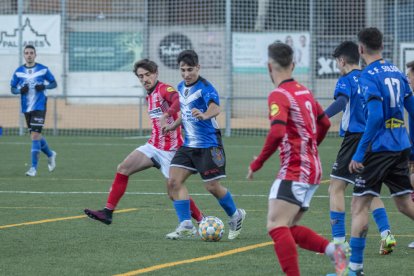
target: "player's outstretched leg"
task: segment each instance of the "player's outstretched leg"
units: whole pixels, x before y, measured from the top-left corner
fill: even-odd
[[[85,214],[91,218],[99,221],[103,223],[108,225],[112,223],[112,215],[118,203],[124,194],[126,190],[129,178],[129,176],[120,173],[116,173],[113,183],[111,187],[106,205],[104,209],[98,210],[84,209]]]

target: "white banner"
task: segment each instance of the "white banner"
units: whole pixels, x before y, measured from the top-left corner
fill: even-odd
[[[23,15],[22,23],[23,33],[23,44],[24,46],[29,44],[34,45],[38,53],[55,54],[61,53],[60,36],[61,20],[60,15]],[[19,52],[23,50],[18,48],[19,34],[18,19],[18,15],[2,15],[0,18],[0,54],[14,54]]]
[[[406,68],[406,63],[413,61],[414,61],[414,43],[401,43],[400,46],[400,70],[403,72],[405,72]]]
[[[308,32],[301,32],[297,33],[233,33],[233,70],[236,72],[267,72],[267,49],[268,45],[274,42],[279,41],[290,45],[294,51],[295,73],[307,73],[309,69],[310,48],[309,47],[310,36]]]

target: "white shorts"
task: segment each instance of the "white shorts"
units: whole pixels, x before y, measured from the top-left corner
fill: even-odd
[[[165,178],[169,178],[169,169],[171,161],[174,156],[176,152],[177,151],[167,151],[161,150],[148,143],[145,144],[135,149],[141,152],[153,161],[156,168],[160,169]]]
[[[271,188],[269,196],[269,200],[272,199],[279,199],[284,200],[290,203],[300,206],[302,211],[306,211],[310,206],[310,202],[313,196],[319,185],[303,183],[287,180],[276,179],[273,184]]]

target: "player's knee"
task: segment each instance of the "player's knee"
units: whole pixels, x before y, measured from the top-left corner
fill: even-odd
[[[346,185],[342,185],[342,183],[337,183],[339,182],[335,180],[331,180],[331,182],[328,188],[328,190],[329,194],[334,195],[339,194],[343,194],[345,191]]]
[[[210,193],[214,195],[215,194],[217,193],[217,189],[216,185],[207,184],[206,186],[206,190]]]
[[[221,198],[224,197],[227,192],[227,189],[222,186],[218,181],[214,181],[212,182],[207,182],[205,186],[206,190],[217,198]]]
[[[41,134],[38,132],[32,131],[31,134],[31,139],[34,140],[40,140],[41,138]]]
[[[268,232],[275,228],[281,227],[282,225],[280,225],[281,224],[277,222],[277,220],[268,219],[267,222],[267,223],[266,227]],[[283,226],[287,226],[285,225],[283,225]]]
[[[119,163],[121,164],[118,164],[117,168],[117,172],[122,174],[127,175],[126,172],[127,171],[123,163]]]
[[[178,179],[171,177],[173,178],[169,178],[168,181],[167,185],[169,196],[171,196],[171,191],[173,191],[178,190],[181,186],[181,182],[177,180]]]

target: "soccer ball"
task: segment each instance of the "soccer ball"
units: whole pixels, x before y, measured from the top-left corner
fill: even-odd
[[[203,218],[199,225],[198,233],[202,240],[207,241],[219,241],[222,237],[224,233],[224,225],[222,221],[218,218],[214,216],[208,216]]]

